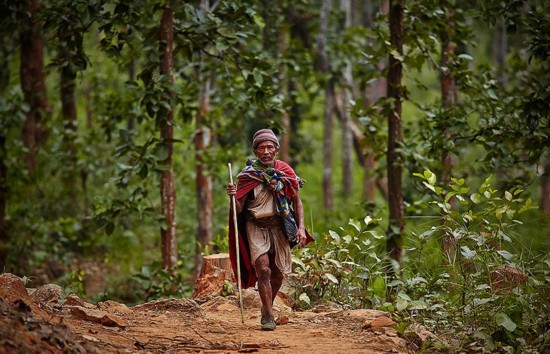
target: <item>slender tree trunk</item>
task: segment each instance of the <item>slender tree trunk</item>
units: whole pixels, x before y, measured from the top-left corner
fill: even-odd
[[[440,78],[441,82],[441,88],[442,106],[444,109],[448,109],[456,104],[458,97],[456,82],[449,69],[445,69],[451,67],[452,56],[454,56],[456,48],[452,41],[453,33],[452,28],[454,27],[451,19],[448,20],[449,34],[443,34],[441,40],[442,46],[441,53],[441,65],[444,69],[441,74]],[[453,164],[453,157],[447,153],[441,157],[442,169],[441,182],[446,186],[450,181]],[[446,127],[444,127],[443,134],[448,137],[448,133]]]
[[[503,18],[500,18],[496,24],[495,31],[493,39],[493,55],[494,59],[497,69],[497,78],[500,85],[504,87],[506,83],[504,72],[507,47],[507,36],[505,23]]]
[[[213,213],[213,190],[212,179],[202,158],[210,145],[211,135],[210,129],[205,124],[205,119],[208,115],[209,109],[210,81],[207,74],[202,74],[202,62],[197,70],[199,79],[203,84],[199,96],[199,110],[196,116],[195,154],[196,164],[196,183],[197,203],[198,225],[196,238],[197,242],[195,273],[196,277],[202,268],[203,252],[206,249],[213,250],[210,244],[213,239],[214,230]],[[209,11],[209,0],[201,0],[199,9],[205,13]]]
[[[544,171],[541,180],[541,201],[540,208],[542,212],[546,214],[550,214],[550,155],[546,160],[544,167]]]
[[[343,178],[342,182],[343,188],[343,195],[345,200],[351,195],[353,187],[352,154],[353,138],[351,128],[351,101],[353,98],[352,92],[353,86],[352,65],[350,60],[346,60],[346,64],[343,70],[344,83],[342,113],[343,117],[342,132],[342,166]],[[345,14],[345,29],[351,27],[352,15],[351,0],[341,0],[341,6]]]
[[[376,154],[367,141],[367,147],[366,151],[367,157],[363,166],[364,170],[363,187],[364,195],[367,200],[372,201],[376,198],[376,186],[380,189],[387,200],[387,188],[380,187],[384,185],[374,173],[377,167],[376,158]],[[365,101],[368,106],[373,106],[379,98],[386,96],[386,87],[387,85],[386,78],[381,76],[371,83],[366,86],[365,91]],[[365,13],[365,19],[364,24],[366,28],[373,28],[372,11],[372,6],[371,1],[366,1],[364,7],[366,8]],[[389,10],[387,1],[381,1],[380,10],[385,16]],[[379,72],[383,72],[386,67],[386,63],[383,61],[379,61],[376,65]]]
[[[324,141],[323,152],[324,156],[323,177],[324,209],[331,210],[333,207],[332,165],[332,138],[333,122],[332,115],[334,107],[333,96],[334,98],[334,81],[331,76],[330,67],[327,50],[327,36],[329,15],[331,7],[331,0],[323,0],[320,16],[320,24],[317,47],[320,71],[326,76],[325,89],[324,124]]]
[[[132,56],[129,61],[128,66],[128,74],[130,82],[135,80],[135,58],[136,57]],[[127,129],[131,131],[135,129],[135,120],[134,115],[130,115],[128,118],[127,123]]]
[[[176,218],[176,194],[174,185],[173,164],[173,107],[170,107],[166,115],[166,118],[161,129],[161,139],[167,150],[167,157],[164,162],[169,168],[162,172],[161,181],[161,196],[162,210],[166,222],[166,226],[161,228],[162,250],[163,264],[165,269],[173,271],[177,264],[177,257]],[[173,11],[170,7],[166,7],[163,12],[160,28],[160,44],[159,48],[160,56],[160,73],[168,78],[173,83]],[[169,95],[173,95],[172,91]]]
[[[25,100],[29,107],[26,116],[26,120],[23,129],[23,141],[27,151],[25,159],[26,165],[29,171],[34,172],[36,168],[36,157],[37,151],[44,143],[46,139],[46,130],[44,121],[51,110],[50,106],[47,100],[44,69],[43,64],[43,41],[41,36],[42,28],[38,18],[38,13],[41,6],[40,0],[28,0],[25,14],[22,19],[24,29],[21,34],[21,47],[20,77],[21,85]]]
[[[196,181],[197,203],[198,225],[196,238],[198,245],[196,252],[196,276],[201,269],[204,250],[213,250],[211,243],[214,236],[213,205],[213,186],[212,179],[207,170],[208,166],[202,161],[202,156],[206,153],[211,140],[211,133],[209,128],[203,124],[209,108],[209,101],[208,96],[209,86],[206,82],[201,90],[200,99],[200,110],[197,114],[196,119],[196,133],[195,137],[196,161]]]
[[[452,57],[454,56],[456,48],[452,40],[454,36],[454,21],[452,18],[453,12],[448,10],[449,17],[448,18],[446,32],[441,35],[441,66],[443,69],[440,75],[442,104],[443,109],[447,110],[456,104],[458,97],[458,93],[455,80],[449,69],[451,65]],[[444,186],[448,185],[450,181],[454,162],[453,156],[446,152],[441,157],[441,162],[442,170],[440,178],[441,182]],[[442,241],[443,252],[447,255],[447,259],[454,263],[456,256],[456,242],[454,237],[444,235]],[[449,133],[445,125],[442,132],[446,139],[450,139]],[[452,198],[448,201],[453,209],[455,206],[455,199]]]
[[[402,102],[402,88],[401,84],[402,76],[402,62],[389,53],[389,64],[387,88],[388,97],[393,99],[393,106],[388,115],[388,136],[387,159],[388,190],[389,194],[389,225],[387,233],[387,251],[391,258],[401,263],[402,259],[402,234],[404,226],[403,196],[402,193],[402,173],[401,160],[397,150],[402,139],[401,124]],[[389,18],[390,38],[391,45],[399,54],[403,54],[403,5],[402,0],[390,0]]]
[[[5,143],[6,143],[6,138],[4,135],[0,135],[0,272],[4,272],[6,262],[8,247],[9,237],[6,228],[6,205],[8,193],[7,174],[7,168],[5,161],[7,154]]]
[[[279,89],[281,93],[288,92],[288,79],[286,75],[286,68],[283,60],[281,60],[284,56],[288,46],[287,36],[287,32],[283,27],[279,27],[278,32],[277,52],[280,63],[278,73],[280,85]],[[285,109],[282,115],[281,123],[283,130],[280,141],[280,156],[283,161],[292,164],[290,153],[290,141],[292,134],[292,130],[289,112]]]
[[[64,143],[67,151],[68,159],[68,166],[69,166],[65,180],[66,185],[69,187],[69,197],[74,210],[77,210],[77,154],[75,141],[77,132],[77,113],[75,101],[75,73],[66,65],[60,69],[60,91],[62,107],[62,112],[64,123]],[[68,50],[62,49],[64,51],[61,55],[64,62],[70,62]]]
[[[373,8],[372,1],[370,0],[363,0],[359,3],[363,4],[362,9],[363,15],[362,19],[362,23],[365,28],[373,28]]]

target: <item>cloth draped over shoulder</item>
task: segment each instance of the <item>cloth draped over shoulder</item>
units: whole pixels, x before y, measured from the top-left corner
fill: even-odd
[[[261,183],[267,184],[275,178],[277,181],[277,186],[275,190],[275,197],[278,199],[279,213],[294,213],[293,206],[293,201],[297,194],[301,186],[300,179],[289,165],[280,160],[275,160],[274,168],[267,168],[257,161],[244,168],[238,176],[236,198],[238,200],[247,194]],[[246,227],[246,223],[248,218],[248,213],[245,206],[237,216],[237,220],[240,260],[241,284],[243,288],[253,287],[257,280],[256,274],[251,259]],[[236,234],[232,217],[233,211],[231,205],[229,216],[229,247],[231,263],[235,276],[237,276],[236,248],[235,241]],[[314,241],[310,234],[306,231],[307,243]]]

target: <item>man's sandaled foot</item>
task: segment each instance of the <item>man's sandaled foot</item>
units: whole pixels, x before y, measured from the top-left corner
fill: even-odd
[[[266,319],[265,323],[263,323],[262,323],[261,329],[265,331],[271,331],[275,330],[276,326],[276,324],[273,317],[269,316],[270,317],[266,317]],[[263,318],[262,317],[262,322],[263,322]]]

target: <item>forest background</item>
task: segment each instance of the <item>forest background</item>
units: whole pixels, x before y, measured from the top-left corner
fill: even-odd
[[[45,0],[1,1],[0,130],[0,263],[2,271],[24,276],[32,286],[53,281],[96,302],[112,298],[130,304],[165,296],[189,296],[203,255],[227,251],[228,161],[235,176],[251,154],[251,136],[258,128],[271,127],[281,138],[280,158],[290,163],[307,182],[301,194],[308,228],[318,242],[294,252],[293,295],[302,309],[324,300],[344,306],[379,308],[395,312],[404,326],[418,320],[434,329],[459,328],[466,344],[548,349],[549,302],[550,126],[550,31],[549,4],[543,1],[371,1],[345,0],[255,1]],[[500,289],[494,273],[504,269],[529,278],[506,278],[507,289]]]

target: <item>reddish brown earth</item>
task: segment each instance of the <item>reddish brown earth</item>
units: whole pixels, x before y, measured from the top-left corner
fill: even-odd
[[[395,324],[388,313],[372,310],[343,310],[327,308],[304,312],[294,312],[278,297],[275,308],[279,324],[274,332],[261,331],[259,323],[259,298],[256,290],[243,291],[244,313],[244,324],[241,320],[241,313],[236,296],[211,296],[198,299],[170,299],[156,301],[133,307],[111,301],[102,302],[95,305],[87,304],[74,295],[60,299],[61,289],[53,284],[40,288],[30,294],[19,278],[11,274],[1,274],[0,279],[0,353],[132,353],[136,352],[153,353],[232,353],[236,352],[283,353],[412,353],[414,345],[400,336],[394,328]]]

